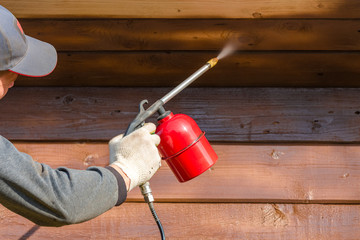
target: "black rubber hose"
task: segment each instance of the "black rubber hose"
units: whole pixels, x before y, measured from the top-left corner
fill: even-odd
[[[164,240],[165,240],[165,234],[161,223],[159,218],[156,213],[153,203],[154,202],[149,202],[148,204],[151,212],[156,222],[159,229],[161,235],[161,239]]]

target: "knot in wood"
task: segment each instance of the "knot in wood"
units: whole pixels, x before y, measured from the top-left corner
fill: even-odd
[[[68,95],[64,97],[62,102],[63,102],[64,105],[69,105],[73,103],[71,102],[75,101],[75,99],[72,95]]]
[[[91,155],[87,155],[84,160],[84,162],[83,160],[85,166],[95,165],[96,160],[99,158],[98,154],[89,154]]]

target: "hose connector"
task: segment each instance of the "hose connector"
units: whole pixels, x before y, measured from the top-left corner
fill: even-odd
[[[210,68],[214,67],[217,63],[218,62],[218,58],[213,58],[211,59],[206,63],[210,64]]]
[[[154,198],[152,192],[152,190],[151,190],[149,182],[148,182],[144,183],[144,184],[140,186],[141,192],[143,196],[146,203],[150,203],[154,202]]]

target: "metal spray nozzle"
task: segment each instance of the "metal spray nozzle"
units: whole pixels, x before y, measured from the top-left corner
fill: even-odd
[[[211,59],[206,63],[210,64],[210,68],[214,67],[217,63],[218,62],[218,58],[213,58]]]

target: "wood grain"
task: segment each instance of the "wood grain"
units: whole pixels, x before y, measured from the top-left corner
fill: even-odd
[[[15,146],[21,151],[29,154],[36,160],[54,167],[65,166],[78,169],[85,169],[90,166],[106,166],[109,158],[107,140],[123,131],[136,114],[138,102],[145,98],[152,102],[161,97],[179,83],[217,54],[228,39],[235,38],[241,43],[238,53],[224,60],[165,106],[177,113],[183,112],[193,117],[206,134],[220,158],[213,168],[192,181],[180,185],[165,163],[151,181],[157,212],[164,225],[167,239],[241,239],[358,240],[360,235],[360,105],[359,101],[360,81],[360,0],[328,0],[276,1],[252,0],[211,1],[77,0],[3,0],[1,4],[9,9],[19,18],[27,34],[53,44],[59,52],[58,66],[53,74],[39,79],[20,77],[11,91],[0,103],[0,134],[15,141]],[[0,206],[0,239],[159,239],[158,229],[137,188],[128,195],[127,202],[88,222],[59,228],[40,227]]]
[[[187,88],[167,104],[166,108],[176,113],[184,113],[192,117],[207,134],[207,138],[212,141],[243,142],[317,142],[360,143],[360,115],[359,88],[319,88],[314,89],[298,88]],[[115,135],[124,131],[129,123],[135,118],[138,110],[138,103],[144,99],[148,99],[151,104],[171,90],[167,88],[53,88],[34,88],[14,87],[0,103],[0,131],[3,136],[13,140],[108,140]],[[154,117],[148,121],[156,121]]]
[[[312,202],[319,203],[360,203],[360,149],[358,145],[351,146],[339,145],[306,145],[302,146],[290,145],[232,145],[212,144],[219,157],[218,161],[211,169],[200,176],[186,183],[179,183],[164,161],[163,166],[151,180],[152,189],[157,201],[168,202],[248,202],[254,203],[267,202],[306,203]],[[19,142],[14,145],[21,151],[31,155],[37,161],[48,164],[54,168],[62,166],[79,169],[85,169],[91,165],[106,166],[108,162],[108,148],[107,143],[37,143]],[[128,195],[128,201],[144,201],[137,187]]]
[[[169,0],[165,1],[157,0],[150,1],[142,0],[128,0],[124,1],[110,0],[106,1],[90,0],[85,1],[81,0],[75,0],[71,1],[63,0],[19,0],[15,1],[11,0],[3,0],[1,4],[11,10],[17,17],[30,18],[42,18],[47,17],[56,18],[60,17],[75,18],[87,17],[94,18],[197,18],[301,18],[359,18],[360,4],[358,0],[331,0],[315,1],[309,0],[293,1],[289,2],[284,0],[272,1],[255,0],[251,1],[242,0],[220,1],[207,1],[203,0],[193,1],[185,1]]]
[[[106,51],[173,50],[208,50],[219,51],[229,39],[236,39],[239,43],[239,50],[360,50],[360,20],[335,20],[293,19],[265,20],[261,21],[245,19],[222,19],[218,20],[212,19],[92,19],[19,19],[27,35],[35,37],[54,45],[58,51]]]
[[[229,87],[360,87],[360,52],[262,52],[241,52],[219,62],[215,67],[195,82],[192,86]],[[41,78],[20,78],[16,84],[23,86],[134,86],[138,87],[145,86],[153,87],[158,86],[175,86],[185,79],[202,66],[210,59],[217,56],[218,52],[110,52],[78,52],[60,53],[57,69],[47,77]]]
[[[154,204],[164,226],[167,239],[261,239],[266,240],[283,239],[306,240],[310,239],[323,240],[357,240],[360,234],[360,215],[360,205],[305,205],[299,204],[295,205],[277,204]],[[39,227],[25,219],[14,214],[0,207],[0,236],[4,239],[21,239],[49,239],[72,239],[76,240],[83,239],[159,239],[159,231],[145,203],[126,203],[121,206],[113,209],[95,219],[81,224],[68,226],[59,228]]]

